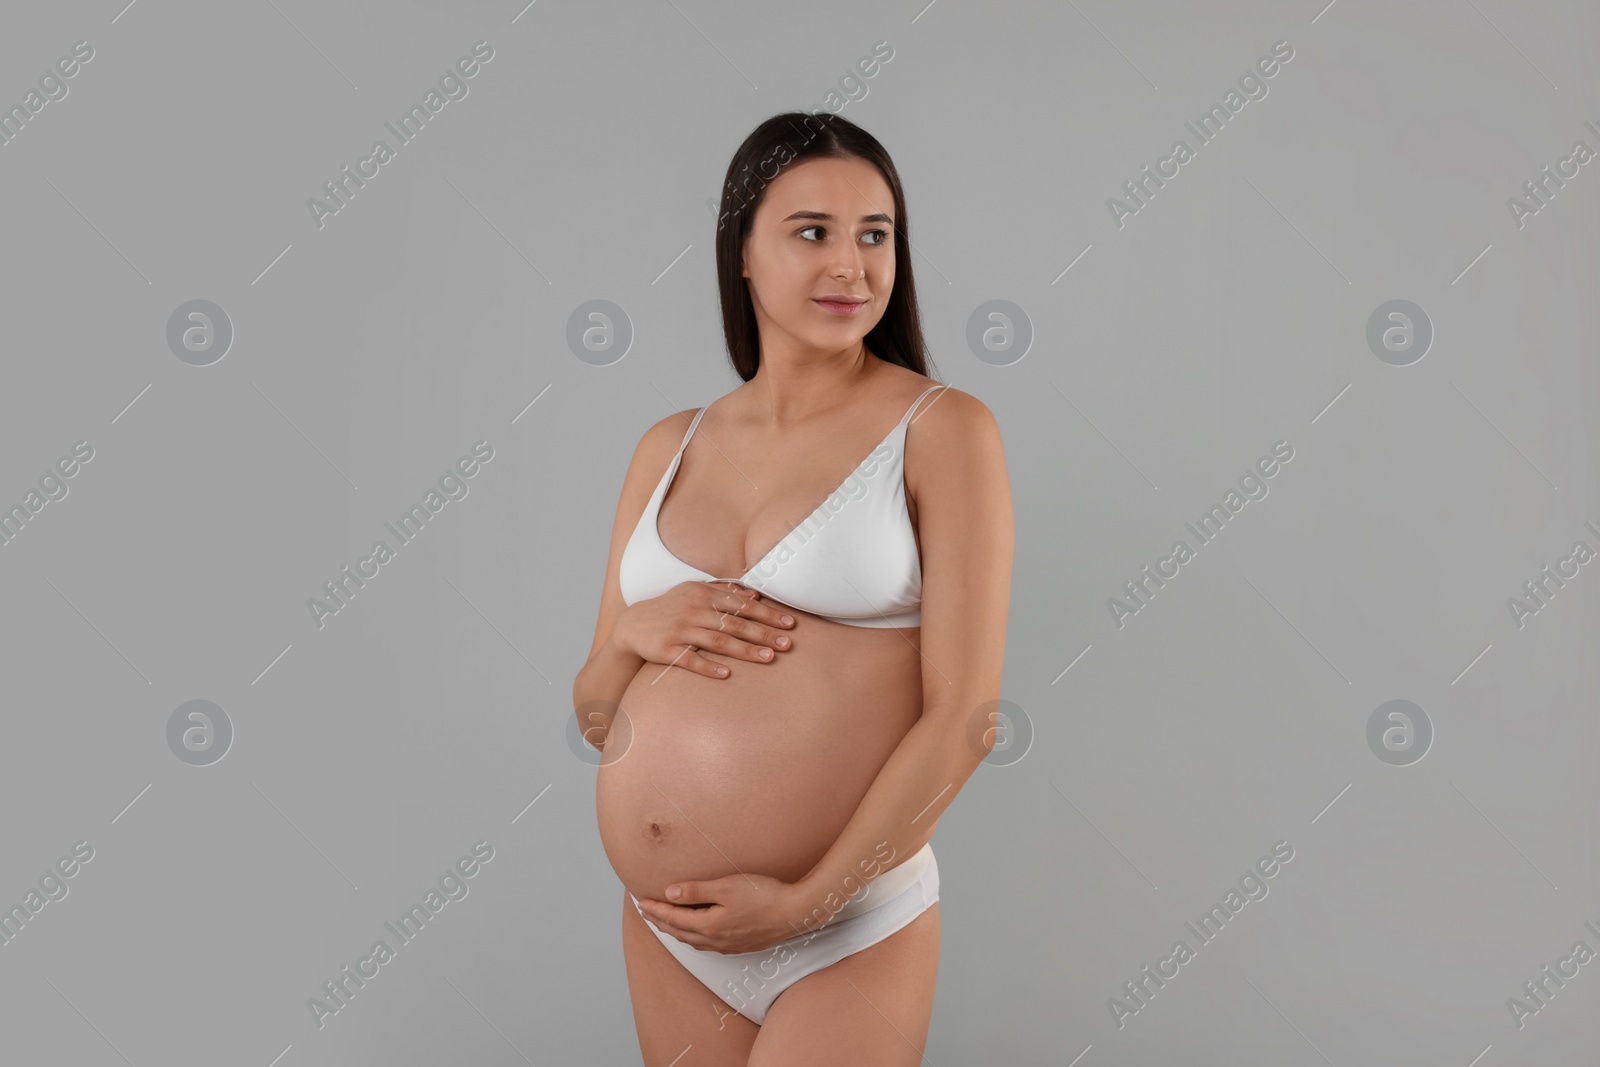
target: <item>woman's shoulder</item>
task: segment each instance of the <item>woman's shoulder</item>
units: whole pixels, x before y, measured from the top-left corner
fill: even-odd
[[[927,393],[918,400],[914,421],[919,427],[935,429],[937,436],[946,439],[958,434],[984,433],[990,427],[998,428],[995,417],[988,407],[974,395],[931,379],[924,379],[920,391]]]
[[[681,410],[665,416],[647,428],[641,436],[636,446],[635,455],[649,459],[661,457],[662,461],[674,454],[703,408],[694,407]]]
[[[986,404],[972,394],[947,386],[917,402],[915,414],[907,430],[907,485],[914,496],[920,492],[928,471],[939,472],[939,480],[956,487],[1003,477],[1006,466],[1003,439],[997,420]]]

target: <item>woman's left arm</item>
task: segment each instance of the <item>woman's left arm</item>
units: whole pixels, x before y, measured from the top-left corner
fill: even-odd
[[[915,487],[922,561],[921,652],[923,714],[889,757],[838,838],[812,870],[792,887],[796,906],[804,914],[836,912],[845,898],[859,894],[864,879],[919,850],[931,837],[937,819],[993,747],[994,715],[1000,695],[1014,545],[1013,509],[1001,435],[991,411],[975,397],[951,389],[941,392],[917,417],[906,452],[915,455]],[[880,864],[885,846],[893,858]]]

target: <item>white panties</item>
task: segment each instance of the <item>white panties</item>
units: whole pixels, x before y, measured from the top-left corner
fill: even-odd
[[[869,883],[860,895],[851,898],[826,926],[757,951],[729,954],[695,948],[656,928],[641,909],[640,914],[664,946],[696,978],[724,1000],[731,1009],[760,1025],[777,996],[798,980],[889,937],[908,924],[939,899],[938,868],[929,843]],[[639,900],[630,894],[637,911]]]

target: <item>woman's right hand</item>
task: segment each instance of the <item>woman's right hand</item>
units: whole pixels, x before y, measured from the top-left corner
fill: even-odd
[[[699,649],[762,664],[776,661],[776,654],[792,647],[792,641],[783,631],[793,628],[794,617],[762,600],[759,593],[730,582],[684,581],[657,597],[641,600],[626,608],[613,627],[612,642],[647,661],[674,665],[711,678],[727,678],[730,669],[700,653]]]

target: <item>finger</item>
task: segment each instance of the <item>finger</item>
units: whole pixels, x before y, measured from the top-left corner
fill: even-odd
[[[699,883],[691,881],[672,884],[668,886],[663,902],[669,906],[686,907],[692,907],[698,905],[703,907],[715,902],[702,895]]]
[[[796,621],[792,613],[779,604],[772,602],[763,602],[758,604],[750,604],[744,611],[740,612],[741,617],[761,622],[780,629],[791,629]]]
[[[739,624],[733,620],[725,619],[718,630],[701,629],[694,639],[700,648],[711,653],[758,663],[772,662],[776,655],[773,649],[762,644],[748,642],[735,635],[730,628]]]
[[[716,625],[718,632],[734,635],[753,645],[770,647],[780,650],[788,649],[793,641],[782,633],[795,621],[791,616],[762,605],[755,611],[734,612],[718,610]],[[784,617],[790,619],[790,624],[783,624]],[[753,657],[767,659],[771,657]]]
[[[721,614],[728,614],[749,617],[756,602],[747,595],[748,591],[740,589],[729,589],[713,595],[710,606]]]
[[[792,629],[795,623],[795,617],[783,608],[769,601],[740,600],[723,600],[714,602],[714,608],[727,614],[735,614],[743,619],[758,622],[783,630]]]
[[[686,944],[699,949],[713,950],[713,942],[708,938],[694,931],[679,927],[668,921],[659,919],[647,914],[645,918],[663,933],[667,934]]]
[[[693,646],[686,646],[685,651],[674,661],[674,665],[687,669],[694,673],[719,680],[727,678],[731,672],[727,666],[702,654]]]
[[[663,916],[659,921],[664,922],[683,934],[701,938],[710,938],[715,936],[715,932],[708,928],[715,922],[707,914],[713,909],[709,907],[684,907],[657,900],[651,903],[656,916]]]
[[[792,639],[786,634],[767,625],[747,619],[736,619],[729,617],[722,620],[722,630],[733,635],[754,646],[770,647],[779,651],[783,651],[792,647]]]

